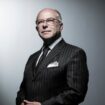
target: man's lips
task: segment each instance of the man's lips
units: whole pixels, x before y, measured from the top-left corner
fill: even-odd
[[[42,33],[48,33],[52,31],[50,30],[46,30],[44,31],[40,32]]]

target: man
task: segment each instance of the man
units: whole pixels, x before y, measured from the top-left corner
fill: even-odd
[[[43,41],[44,42],[42,48],[37,52],[30,56],[30,57],[26,65],[24,73],[24,77],[20,87],[20,89],[17,94],[16,103],[16,105],[77,105],[83,101],[87,91],[88,77],[88,72],[85,53],[82,49],[72,45],[66,43],[62,37],[61,36],[61,32],[63,28],[63,25],[61,15],[58,11],[50,8],[45,8],[38,13],[36,20],[36,28],[38,32],[39,35]]]

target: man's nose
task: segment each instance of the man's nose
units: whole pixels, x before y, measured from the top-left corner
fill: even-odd
[[[45,20],[43,23],[43,28],[47,28],[48,26],[47,22]]]

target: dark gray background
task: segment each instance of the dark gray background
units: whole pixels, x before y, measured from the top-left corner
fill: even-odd
[[[87,94],[85,100],[81,105],[105,105],[105,82],[104,78],[105,74],[105,61],[104,63],[105,55],[105,46],[104,48],[105,42],[105,1],[103,0],[0,0],[0,105],[15,105],[15,101],[16,93],[18,90],[23,77],[23,73],[26,62],[30,54],[34,53],[36,51],[40,48],[42,44],[42,41],[39,37],[35,29],[35,17],[39,10],[46,7],[50,7],[58,9],[61,13],[63,18],[64,25],[64,29],[63,30],[62,35],[67,42],[78,46],[82,48],[86,51],[89,71],[90,76],[89,79],[89,86]]]

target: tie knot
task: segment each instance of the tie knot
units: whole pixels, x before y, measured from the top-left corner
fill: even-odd
[[[46,45],[43,49],[43,53],[45,51],[47,51],[51,49],[47,46]]]

